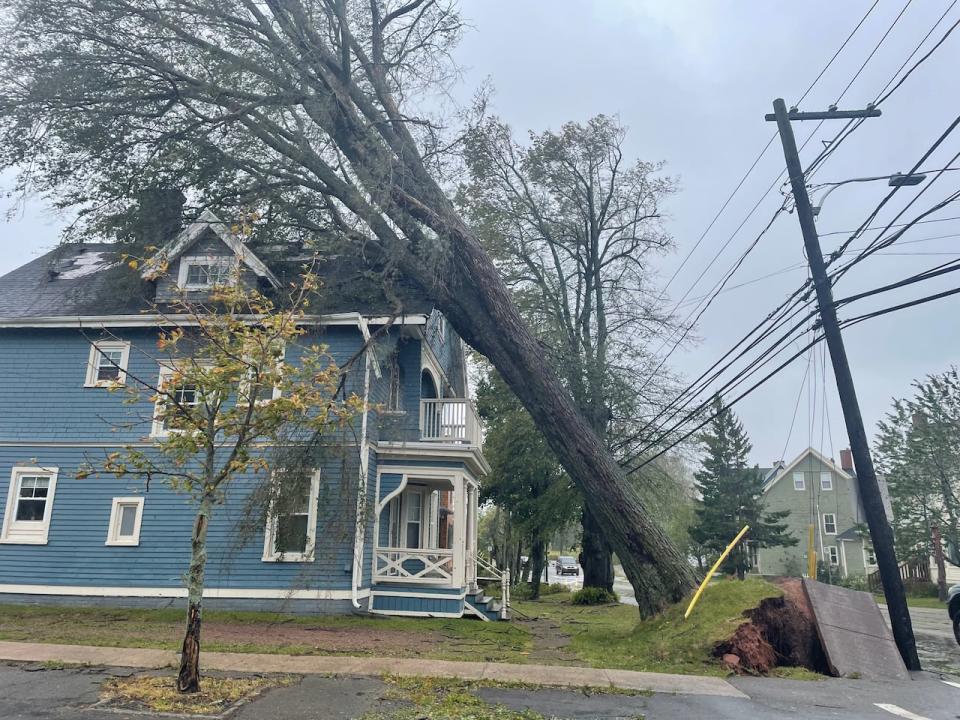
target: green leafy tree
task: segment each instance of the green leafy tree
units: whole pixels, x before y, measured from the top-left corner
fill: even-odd
[[[696,510],[697,520],[689,532],[693,540],[718,555],[745,525],[751,525],[746,540],[755,547],[792,546],[799,542],[787,533],[787,525],[782,521],[789,515],[789,511],[765,513],[762,491],[763,476],[757,467],[748,467],[747,460],[751,445],[742,424],[731,410],[724,408],[722,400],[719,396],[714,399],[712,411],[714,416],[706,431],[700,439],[704,449],[700,470],[694,474],[697,489],[702,494]],[[746,544],[742,541],[731,553],[724,565],[725,572],[734,572],[742,580],[749,566]]]
[[[496,118],[489,118],[467,135],[464,154],[470,177],[458,194],[458,201],[513,292],[517,305],[535,331],[551,364],[556,368],[594,432],[621,457],[647,437],[624,438],[663,406],[670,382],[667,372],[656,372],[648,343],[673,328],[653,279],[652,263],[673,244],[662,223],[662,204],[676,190],[675,180],[663,174],[663,164],[628,160],[623,153],[626,130],[613,118],[599,114],[583,123],[567,122],[556,132],[531,133],[527,143],[516,142],[509,127]],[[606,528],[586,502],[582,504],[582,556],[585,586],[613,588],[612,550]]]
[[[185,576],[188,593],[187,619],[177,683],[180,692],[200,691],[199,669],[203,587],[207,558],[207,531],[216,507],[225,501],[236,478],[253,472],[262,475],[273,520],[284,515],[285,502],[295,503],[302,513],[302,497],[309,497],[309,477],[286,462],[277,467],[263,448],[272,448],[274,457],[284,457],[283,448],[307,449],[331,431],[344,428],[363,408],[357,396],[342,397],[343,371],[321,345],[299,346],[305,331],[301,322],[319,280],[307,273],[299,286],[281,305],[255,290],[241,287],[238,282],[217,286],[206,304],[183,298],[171,307],[153,308],[166,318],[158,332],[156,361],[161,368],[161,381],[127,374],[126,386],[114,385],[111,390],[126,393],[125,401],[137,415],[147,402],[152,411],[137,421],[150,425],[150,446],[130,445],[107,455],[100,469],[88,465],[80,475],[101,471],[124,477],[138,477],[163,482],[190,497],[196,509],[191,538],[191,560]],[[278,523],[278,547],[294,540]],[[285,353],[296,354],[296,364],[285,361]],[[159,265],[153,270],[160,275],[167,269]]]
[[[960,376],[956,367],[914,382],[913,397],[894,400],[892,409],[879,424],[875,448],[878,468],[884,474],[889,488],[894,517],[893,523],[898,553],[901,557],[924,559],[932,556],[932,526],[938,525],[948,548],[960,548],[960,421]]]
[[[527,412],[497,373],[491,369],[478,385],[477,394],[478,411],[485,424],[484,452],[491,466],[491,473],[484,481],[482,490],[484,499],[494,502],[509,513],[512,524],[523,536],[529,549],[531,577],[531,598],[539,597],[541,579],[550,537],[572,518],[578,505],[577,493],[572,483]]]

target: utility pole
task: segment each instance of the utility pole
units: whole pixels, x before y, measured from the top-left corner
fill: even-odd
[[[887,518],[877,480],[832,295],[831,284],[827,274],[802,167],[791,124],[791,120],[816,120],[875,117],[880,115],[880,111],[871,107],[861,111],[839,111],[834,108],[824,112],[788,112],[783,98],[773,102],[774,113],[765,116],[766,121],[776,121],[778,128],[817,299],[822,326],[829,351],[856,471],[857,481],[875,553],[895,641],[907,670],[920,670],[920,664],[904,589],[894,548],[892,531]]]

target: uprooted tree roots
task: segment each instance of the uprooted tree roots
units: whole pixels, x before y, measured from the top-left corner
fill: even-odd
[[[801,667],[825,674],[829,674],[825,655],[815,628],[812,612],[798,580],[786,580],[778,583],[785,593],[783,597],[769,598],[762,601],[758,607],[745,613],[748,621],[740,625],[729,640],[719,643],[714,650],[715,656],[720,657],[733,670],[740,673],[768,674],[777,666]]]

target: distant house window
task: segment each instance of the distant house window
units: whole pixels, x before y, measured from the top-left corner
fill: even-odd
[[[795,490],[801,491],[805,490],[805,478],[803,472],[794,472],[793,475],[793,482]]]
[[[872,547],[868,546],[864,548],[864,554],[865,564],[868,566],[876,566],[877,564],[875,552]]]
[[[820,477],[820,483],[822,491],[830,491],[833,489],[832,474],[829,472],[821,472]]]
[[[165,437],[171,432],[183,432],[186,428],[186,413],[201,402],[201,394],[199,388],[194,384],[185,382],[175,383],[175,379],[178,372],[176,368],[162,365],[157,387],[159,391],[155,405],[151,434],[156,437]]]
[[[838,548],[835,546],[828,546],[825,548],[828,561],[829,561],[830,565],[837,566],[839,565],[839,557]]]
[[[113,498],[106,545],[111,546],[135,546],[139,545],[141,523],[144,504],[144,497],[128,497],[126,498]]]
[[[236,259],[228,257],[194,257],[181,257],[178,284],[183,290],[206,290],[218,285],[232,284],[235,279]]]
[[[836,535],[837,531],[835,514],[829,513],[825,513],[823,516],[823,530],[825,534],[832,535]]]
[[[85,387],[107,387],[118,384],[123,385],[126,380],[126,372],[129,355],[130,343],[122,341],[105,341],[93,343],[90,348],[85,383]]]
[[[15,467],[12,471],[10,487],[0,537],[0,542],[20,544],[46,544],[47,542],[58,469],[54,468],[26,467]]]
[[[320,475],[319,470],[314,470],[308,478],[294,476],[284,470],[273,473],[273,482],[277,483],[275,500],[271,502],[266,525],[263,562],[310,562],[314,559]]]

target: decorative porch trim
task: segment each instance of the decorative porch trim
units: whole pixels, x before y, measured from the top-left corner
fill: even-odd
[[[465,610],[470,612],[480,618],[485,622],[491,622],[490,618],[480,611],[468,601],[464,601]]]
[[[401,610],[391,610],[369,609],[370,613],[379,615],[396,616],[425,617],[435,617],[458,618],[463,617],[463,611],[454,613],[446,612],[409,611]]]
[[[400,590],[377,589],[369,591],[371,599],[377,596],[406,597],[410,598],[427,599],[458,600],[463,600],[466,596],[466,592],[462,591],[457,594],[430,593],[422,592],[411,592]]]

